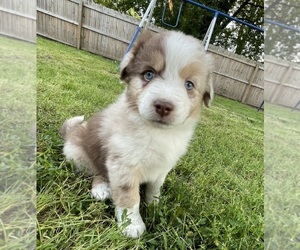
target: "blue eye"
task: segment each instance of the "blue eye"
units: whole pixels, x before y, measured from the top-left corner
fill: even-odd
[[[185,84],[185,88],[190,91],[191,90],[194,88],[194,84],[190,81],[186,81]]]
[[[149,70],[144,73],[144,78],[146,81],[150,81],[154,78],[155,74],[152,70]]]

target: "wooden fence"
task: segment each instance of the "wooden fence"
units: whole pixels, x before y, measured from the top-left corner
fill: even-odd
[[[215,92],[219,95],[227,97],[232,99],[237,100],[252,106],[259,107],[264,98],[264,68],[262,64],[249,60],[243,57],[216,47],[214,46],[209,46],[209,52],[215,57],[215,66],[213,82]]]
[[[273,103],[290,107],[294,107],[300,100],[300,65],[285,61],[274,58],[275,57],[265,56],[265,78],[264,76],[265,83],[265,100]]]
[[[139,21],[129,16],[90,2],[83,2],[79,0],[37,0],[37,34],[90,52],[95,53],[114,60],[120,60],[123,56],[126,49],[134,33]],[[263,68],[262,64],[248,60],[245,58],[215,47],[210,45],[209,51],[215,58],[214,84],[215,92],[220,95],[243,102],[250,105],[258,107],[261,103],[264,97],[264,93]],[[164,29],[150,25],[149,29],[156,33]]]
[[[0,34],[3,35],[31,42],[35,42],[36,38],[36,1],[20,0],[0,0]]]

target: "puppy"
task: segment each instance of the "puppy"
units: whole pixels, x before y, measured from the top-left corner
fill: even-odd
[[[67,159],[74,162],[77,168],[85,168],[88,174],[93,176],[92,188],[91,193],[98,201],[111,197],[116,207],[116,216],[118,224],[127,237],[138,238],[145,230],[145,225],[139,213],[140,198],[139,187],[141,183],[146,183],[146,200],[148,204],[158,200],[160,193],[160,189],[167,175],[179,159],[186,151],[199,117],[200,112],[203,102],[208,108],[213,97],[213,90],[211,81],[212,59],[204,51],[198,40],[179,32],[170,31],[153,35],[145,30],[140,36],[133,47],[124,57],[120,65],[120,79],[127,83],[126,88],[117,101],[101,112],[96,114],[85,122],[83,116],[78,116],[65,121],[60,130],[65,141],[63,151]],[[126,225],[123,225],[126,215],[128,220]]]

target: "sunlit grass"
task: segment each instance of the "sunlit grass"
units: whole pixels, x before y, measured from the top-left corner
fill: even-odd
[[[35,196],[36,192],[35,177],[35,133],[36,109],[35,100],[36,52],[35,45],[15,40],[0,36],[0,125],[0,231],[0,249],[34,249],[35,245]]]
[[[267,103],[265,105],[265,223],[266,249],[300,249],[300,226],[299,222],[300,208],[300,170],[300,114],[299,110],[292,112],[290,108],[281,107]]]

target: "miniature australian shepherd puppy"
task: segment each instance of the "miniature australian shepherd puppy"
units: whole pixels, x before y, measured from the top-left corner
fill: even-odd
[[[148,204],[158,200],[160,193],[160,189],[167,175],[187,149],[198,121],[201,109],[204,103],[208,108],[213,97],[213,90],[211,81],[212,65],[212,58],[206,53],[198,40],[179,32],[170,31],[152,35],[149,31],[144,31],[131,49],[124,57],[120,65],[120,79],[126,83],[126,88],[117,101],[102,111],[96,114],[85,122],[83,116],[74,117],[65,121],[60,130],[65,141],[63,151],[67,159],[74,162],[77,168],[84,168],[89,175],[93,176],[92,188],[91,193],[99,201],[110,197],[116,207],[116,216],[118,224],[128,237],[137,238],[145,231],[145,225],[139,212],[140,198],[139,188],[141,184],[146,183],[145,199]],[[122,226],[124,218],[123,212],[130,221],[129,225]]]

